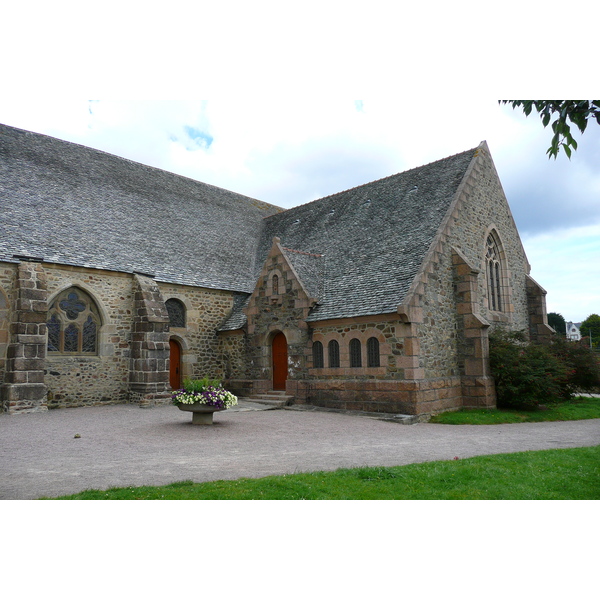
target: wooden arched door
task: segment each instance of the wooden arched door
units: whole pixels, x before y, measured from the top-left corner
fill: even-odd
[[[274,336],[272,343],[272,355],[273,377],[273,390],[285,390],[288,371],[288,356],[287,341],[285,335],[280,332]]]
[[[181,345],[175,340],[170,338],[170,387],[174,390],[180,389],[182,387],[181,368]]]

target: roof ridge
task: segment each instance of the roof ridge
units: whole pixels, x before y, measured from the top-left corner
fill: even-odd
[[[453,154],[441,159],[436,160],[402,171],[352,187],[324,196],[284,210],[283,212],[289,212],[299,208],[304,207],[310,204],[340,195],[353,190],[357,190],[364,187],[402,175],[407,174],[431,165],[449,160],[458,156],[473,153],[481,146],[479,145],[471,149]],[[266,219],[276,215],[263,216],[263,219]]]
[[[109,152],[85,145],[81,143],[68,140],[51,135],[23,129],[0,122],[0,126],[10,130],[12,129],[28,136],[38,136],[57,141],[61,143],[77,147],[89,151],[114,158],[138,166],[167,174],[174,177],[188,180],[192,182],[216,189],[226,191],[253,202],[258,202],[267,206],[279,209],[280,212],[286,210],[281,207],[247,195],[224,188],[184,175],[137,161]]]

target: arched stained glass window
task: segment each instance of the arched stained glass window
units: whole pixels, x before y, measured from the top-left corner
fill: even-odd
[[[50,354],[97,354],[98,348],[98,331],[101,323],[97,306],[90,296],[78,288],[71,288],[58,295],[49,308],[47,326],[48,336],[47,349]]]
[[[380,367],[380,357],[379,342],[377,338],[372,337],[367,340],[367,351],[368,367]]]
[[[324,366],[323,344],[318,341],[313,343],[313,368],[323,368]]]
[[[272,295],[279,295],[279,278],[277,274],[274,274],[272,278]]]
[[[491,310],[496,311],[503,311],[501,279],[501,258],[498,243],[494,235],[490,233],[487,238],[486,243],[486,273],[488,292],[488,305]]]
[[[54,314],[47,323],[48,339],[48,352],[59,352],[60,342],[61,323],[56,314]]]
[[[355,338],[350,341],[349,350],[350,348],[350,367],[361,367],[362,365],[361,349],[361,345],[360,340]]]
[[[331,340],[328,345],[329,368],[339,368],[340,362],[339,343],[335,340]]]
[[[75,353],[78,351],[79,343],[80,331],[78,326],[72,323],[65,328],[64,333],[63,342],[64,344],[63,349],[65,353]]]
[[[167,300],[165,304],[168,312],[170,324],[171,327],[186,327],[186,322],[185,305],[180,300],[173,298]]]
[[[90,314],[87,319],[83,325],[83,332],[82,351],[85,353],[91,352],[95,352],[97,344],[97,324]]]

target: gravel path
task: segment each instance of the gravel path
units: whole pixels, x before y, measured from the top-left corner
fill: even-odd
[[[363,466],[387,466],[519,451],[600,445],[600,419],[581,421],[485,426],[457,426],[430,424],[404,425],[363,416],[291,409],[253,410],[250,404],[242,404],[239,409],[216,413],[214,426],[192,426],[191,415],[170,406],[142,409],[133,405],[122,405],[55,410],[44,413],[0,416],[0,499],[31,499],[75,493],[85,489],[164,484],[189,479],[197,482],[215,480]]]

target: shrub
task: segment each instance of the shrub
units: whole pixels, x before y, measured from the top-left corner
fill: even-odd
[[[585,348],[558,338],[548,345],[539,345],[526,342],[523,332],[496,332],[490,336],[490,361],[491,371],[496,383],[497,403],[499,408],[536,408],[541,404],[571,400],[577,391],[590,391],[600,384],[600,368],[594,354]]]
[[[193,380],[188,378],[184,379],[183,385],[183,389],[188,392],[192,392],[199,393],[205,391],[210,387],[220,387],[222,382],[218,379],[210,379],[209,377],[205,377],[198,380]]]
[[[508,333],[500,332],[490,335],[490,367],[495,380],[498,408],[537,408],[539,404],[554,400],[565,399],[566,385],[568,377],[568,369],[562,362],[552,355],[548,347],[526,343],[523,332]]]
[[[569,373],[568,385],[572,393],[581,392],[579,391],[588,392],[594,391],[600,388],[600,364],[598,355],[587,347],[577,343],[570,342],[558,337],[554,338],[550,348],[553,354],[569,367]]]

